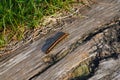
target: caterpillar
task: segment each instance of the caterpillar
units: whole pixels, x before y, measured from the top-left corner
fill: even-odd
[[[59,32],[53,37],[55,37],[53,43],[52,41],[49,47],[48,47],[45,53],[47,54],[48,53],[60,42],[64,39],[69,35],[68,33],[60,32]]]

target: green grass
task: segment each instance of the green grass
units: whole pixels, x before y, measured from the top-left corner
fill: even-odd
[[[71,1],[74,1],[72,0],[0,0],[0,46],[2,46],[8,42],[13,38],[11,37],[17,37],[18,40],[23,38],[24,36],[23,34],[25,30],[29,28],[32,29],[39,25],[40,22],[43,17],[43,16],[47,16],[52,14],[62,9],[68,10],[69,9],[69,5]],[[26,26],[28,27],[25,27]]]

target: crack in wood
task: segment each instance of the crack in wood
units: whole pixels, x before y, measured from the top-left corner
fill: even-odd
[[[120,42],[119,40],[120,32],[119,34],[120,30],[120,21],[117,21],[119,22],[115,22],[117,23],[110,26],[106,27],[106,29],[102,29],[102,37],[97,42],[93,39],[95,43],[91,48],[95,46],[98,47],[94,49],[96,50],[91,49],[93,50],[90,52],[90,55],[95,54],[95,57],[91,58],[93,57],[90,58],[93,60],[88,60],[89,64],[87,64],[87,68],[89,68],[89,74],[87,74],[84,76],[82,76],[82,73],[79,73],[79,77],[78,75],[71,79],[69,80],[79,80],[84,79],[82,80],[86,79],[85,80],[89,78],[94,75],[100,63],[100,61],[105,60],[107,60],[111,58],[117,59],[119,54],[120,54],[120,49],[119,51],[120,45],[119,47]],[[78,73],[77,69],[82,66],[80,62],[80,65],[74,69],[74,72],[73,70],[72,74],[76,74],[76,70]],[[98,33],[99,31],[101,32],[101,31],[100,29],[98,32],[97,30]],[[85,62],[84,60],[84,63],[86,66]],[[111,75],[110,73],[109,75]],[[108,76],[107,74],[106,76]],[[116,45],[113,45],[114,44]]]
[[[92,39],[93,39],[93,37],[99,34],[104,32],[106,30],[111,28],[115,28],[114,27],[119,25],[120,21],[118,20],[114,21],[113,23],[104,25],[102,27],[95,29],[89,33],[84,35],[83,36],[83,37],[79,39],[72,44],[71,44],[69,48],[65,50],[64,49],[59,52],[55,55],[51,55],[51,57],[49,54],[49,58],[51,58],[49,62],[49,59],[47,62],[51,65],[49,66],[41,72],[40,72],[29,79],[30,80],[31,80],[38,76],[45,71],[50,67],[53,65],[54,65],[62,59],[68,54],[72,53],[74,51],[80,46],[86,43]],[[92,52],[90,52],[90,54],[94,52],[98,51],[98,47],[97,50],[96,50]]]

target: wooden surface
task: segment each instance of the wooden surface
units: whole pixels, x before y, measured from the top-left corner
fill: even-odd
[[[86,18],[78,19],[77,19],[70,24],[68,25],[64,25],[64,27],[61,31],[68,33],[69,33],[69,36],[52,50],[49,54],[46,54],[41,50],[46,40],[47,39],[52,36],[56,34],[57,32],[50,33],[40,39],[36,41],[31,44],[29,44],[22,48],[17,49],[12,55],[10,55],[3,60],[4,59],[1,59],[0,66],[0,80],[30,80],[28,79],[35,80],[62,80],[63,77],[67,76],[69,71],[70,71],[79,65],[82,60],[84,60],[82,57],[84,53],[88,54],[91,46],[94,42],[93,41],[89,41],[82,45],[78,45],[74,50],[72,44],[74,44],[78,41],[83,40],[82,37],[83,36],[89,33],[95,29],[98,28],[114,19],[116,17],[120,17],[120,0],[96,0],[97,3],[91,6],[91,8],[85,8],[83,12],[81,14],[87,17]]]

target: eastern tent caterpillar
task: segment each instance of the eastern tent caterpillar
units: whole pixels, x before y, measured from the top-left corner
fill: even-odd
[[[55,46],[69,35],[68,33],[60,32],[58,32],[53,38],[49,38],[52,39],[51,42],[47,43],[49,44],[51,45],[48,45],[46,50],[44,51],[46,54],[50,52]],[[47,44],[46,43],[46,45],[47,45]]]

